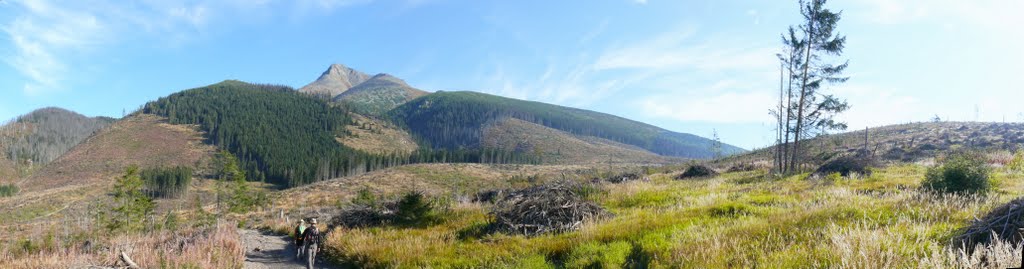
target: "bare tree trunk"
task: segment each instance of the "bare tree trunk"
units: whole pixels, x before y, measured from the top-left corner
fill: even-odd
[[[782,147],[783,125],[783,111],[784,73],[784,61],[783,63],[780,58],[780,77],[779,100],[778,108],[777,113],[778,122],[777,127],[778,127],[777,132],[774,164],[776,171],[783,172],[782,161]]]
[[[805,53],[800,94],[798,101],[797,121],[795,129],[794,145],[792,161],[794,167],[800,160],[800,139],[803,129],[803,120],[804,118],[803,111],[805,99],[807,93],[806,89],[808,85],[809,75],[810,55],[814,37],[813,28],[815,19],[817,14],[812,13],[807,25],[806,36]],[[810,12],[814,12],[814,8],[812,7]]]

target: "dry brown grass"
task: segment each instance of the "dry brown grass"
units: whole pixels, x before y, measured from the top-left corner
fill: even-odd
[[[949,248],[950,239],[973,218],[991,210],[1011,198],[1024,194],[1021,177],[1015,176],[1003,179],[998,191],[988,196],[938,195],[920,191],[917,187],[924,173],[924,167],[906,165],[881,169],[872,175],[840,180],[809,179],[799,176],[782,179],[750,180],[765,175],[763,171],[728,173],[718,177],[686,181],[671,180],[669,173],[652,175],[652,181],[604,185],[606,193],[595,196],[596,201],[615,213],[616,217],[586,225],[576,232],[529,237],[494,234],[463,235],[477,230],[489,221],[487,204],[457,204],[441,224],[418,228],[380,227],[340,229],[330,236],[326,247],[334,257],[355,265],[392,268],[426,267],[445,268],[481,267],[498,268],[574,267],[596,261],[617,266],[623,261],[650,262],[649,268],[917,268],[1003,268],[1019,266],[1020,246],[1003,242],[982,248],[969,255],[959,248]]]
[[[90,248],[79,245],[57,245],[46,247],[34,252],[24,253],[20,250],[7,248],[0,250],[0,268],[72,268],[92,265],[109,266],[120,265],[118,255],[122,250],[142,268],[241,268],[243,263],[244,250],[234,222],[222,222],[214,227],[189,229],[175,232],[165,231],[146,234],[116,236],[108,241],[92,243]]]
[[[121,120],[86,140],[55,161],[31,176],[21,186],[24,192],[28,192],[72,185],[84,185],[100,182],[109,182],[129,165],[138,165],[142,167],[165,166],[195,166],[213,157],[214,147],[203,144],[201,133],[191,126],[166,124],[164,119],[156,116],[141,114]]]
[[[341,143],[349,147],[362,151],[379,154],[387,154],[392,153],[407,154],[416,150],[418,146],[412,138],[410,134],[392,124],[352,113],[354,124],[344,127],[352,134],[336,139]],[[366,128],[363,127],[365,123]]]
[[[481,144],[486,147],[525,152],[529,154],[540,154],[545,163],[560,164],[605,164],[610,161],[616,163],[658,163],[663,164],[681,162],[679,158],[660,156],[638,147],[595,137],[583,136],[578,136],[559,130],[513,118],[509,118],[486,127],[482,130]]]
[[[868,148],[877,156],[889,161],[919,161],[934,157],[949,149],[962,148],[982,149],[996,152],[1019,150],[1024,142],[1024,123],[961,122],[921,122],[877,127],[869,129]],[[803,153],[813,164],[824,161],[820,158],[834,156],[838,153],[849,152],[864,148],[864,129],[838,134],[823,136],[802,142],[807,148]],[[760,161],[772,161],[772,148],[767,148],[728,158],[722,161],[726,163]],[[997,162],[1004,162],[1006,158],[995,155]],[[900,154],[888,154],[891,152],[904,152]]]

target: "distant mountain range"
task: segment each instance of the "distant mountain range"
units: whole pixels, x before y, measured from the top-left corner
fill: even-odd
[[[107,118],[89,118],[61,109],[44,109],[25,116],[5,128],[3,148],[6,162],[0,162],[0,172],[11,174],[16,159],[48,163],[84,140],[83,149],[93,153],[81,152],[46,175],[69,175],[74,167],[101,167],[92,165],[117,156],[94,156],[116,152],[132,152],[134,158],[175,163],[194,161],[191,155],[145,158],[145,152],[134,151],[136,143],[158,143],[174,135],[161,136],[174,128],[153,128],[158,122],[198,129],[204,138],[202,142],[229,151],[240,158],[250,178],[291,186],[408,163],[432,162],[527,163],[567,164],[592,163],[677,163],[686,158],[710,158],[719,153],[725,155],[741,153],[746,150],[722,143],[719,152],[714,152],[715,141],[694,135],[674,132],[609,114],[474,92],[425,92],[390,74],[371,75],[334,63],[313,82],[297,90],[286,86],[254,84],[230,80],[208,86],[182,91],[146,104],[143,110],[124,119],[147,124],[120,124],[117,132],[136,138],[124,140],[85,140],[115,120]],[[74,160],[89,160],[87,166]],[[109,141],[120,141],[131,144],[120,145]],[[111,174],[90,170],[90,174]]]
[[[534,144],[542,144],[537,141],[511,141],[503,142],[485,137],[485,128],[510,118],[562,132],[567,135],[605,139],[618,144],[635,147],[654,155],[691,158],[711,158],[717,153],[711,151],[714,141],[694,135],[668,131],[657,127],[603,113],[520,100],[472,92],[440,92],[431,94],[415,88],[398,78],[387,74],[380,74],[370,77],[364,73],[340,64],[333,64],[313,82],[299,89],[300,92],[332,100],[359,114],[377,116],[387,114],[387,118],[403,126],[424,144],[434,148],[457,149],[473,149],[489,146],[480,143],[485,140],[494,145],[501,145],[523,152],[536,152],[559,153],[564,151],[560,148],[534,148]],[[722,143],[720,154],[727,155],[744,152],[741,148]],[[564,153],[573,155],[572,149],[565,149]]]

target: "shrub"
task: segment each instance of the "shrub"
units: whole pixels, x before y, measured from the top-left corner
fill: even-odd
[[[19,188],[13,184],[7,184],[3,185],[0,185],[0,197],[8,197],[13,196],[19,192]]]
[[[397,209],[395,213],[395,224],[415,226],[429,224],[435,222],[438,218],[435,208],[436,205],[426,199],[424,195],[420,192],[413,191],[405,194],[402,197],[397,203]]]
[[[382,201],[367,190],[360,192],[352,201],[351,205],[342,209],[340,213],[331,220],[331,225],[347,227],[367,227],[393,224],[403,226],[420,226],[429,225],[440,221],[443,201],[438,200],[430,201],[423,193],[415,191],[406,193],[398,201]]]
[[[711,168],[704,165],[698,165],[693,165],[687,168],[687,170],[683,173],[676,177],[676,179],[682,179],[702,177],[713,177],[719,175],[716,171]]]
[[[964,194],[971,193],[984,194],[990,188],[989,179],[990,170],[983,155],[977,153],[967,152],[960,152],[950,156],[940,165],[929,168],[926,173],[925,179],[922,183],[922,187],[939,192]]]

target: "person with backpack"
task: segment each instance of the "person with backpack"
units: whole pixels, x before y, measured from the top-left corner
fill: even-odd
[[[306,247],[305,251],[306,253],[308,263],[307,264],[307,268],[310,269],[314,268],[314,264],[319,247],[322,243],[322,236],[317,226],[317,219],[313,218],[310,221],[310,226],[306,228],[303,234],[303,240]]]
[[[304,251],[303,237],[304,237],[303,233],[305,232],[306,228],[305,224],[305,220],[300,218],[299,222],[295,229],[294,234],[294,238],[297,250],[296,259],[299,260],[301,259]]]

